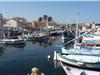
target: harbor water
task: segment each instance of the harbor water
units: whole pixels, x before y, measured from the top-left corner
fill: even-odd
[[[45,73],[45,75],[66,75],[62,68],[61,67],[57,68],[54,67],[53,56],[53,52],[55,51],[60,52],[61,50],[62,49],[56,46],[57,44],[60,45],[61,43],[61,38],[59,37],[50,37],[52,38],[48,41],[50,42],[44,42],[46,43],[40,42],[42,43],[31,41],[27,41],[26,45],[18,45],[10,46],[12,45],[1,47],[0,50],[0,75],[27,75],[29,72],[29,74],[31,73],[31,69],[34,67],[36,67],[40,69],[41,71]],[[48,59],[48,55],[52,56],[50,57],[52,58]]]

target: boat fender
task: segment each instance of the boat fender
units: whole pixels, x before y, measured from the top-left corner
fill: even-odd
[[[48,55],[48,59],[52,58],[50,57],[52,56]]]

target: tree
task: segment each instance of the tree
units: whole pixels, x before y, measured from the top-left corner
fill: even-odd
[[[42,17],[39,17],[38,21],[42,21],[43,20]]]
[[[43,15],[43,19],[46,21],[48,18],[48,16],[47,15]]]
[[[48,21],[52,21],[52,17],[50,17],[52,16],[48,17]]]

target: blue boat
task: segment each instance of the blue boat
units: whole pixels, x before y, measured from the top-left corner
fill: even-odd
[[[41,42],[48,42],[49,38],[49,36],[45,33],[40,33],[42,32],[38,33],[34,33],[32,36],[32,40],[34,41]]]
[[[44,36],[40,37],[35,37],[34,36],[33,41],[42,42],[48,42],[49,38],[50,37]]]

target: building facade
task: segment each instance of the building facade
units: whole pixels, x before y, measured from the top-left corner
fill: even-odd
[[[18,28],[25,28],[26,26],[26,20],[23,18],[15,17],[17,18],[12,18],[8,20],[4,26],[5,27]]]

